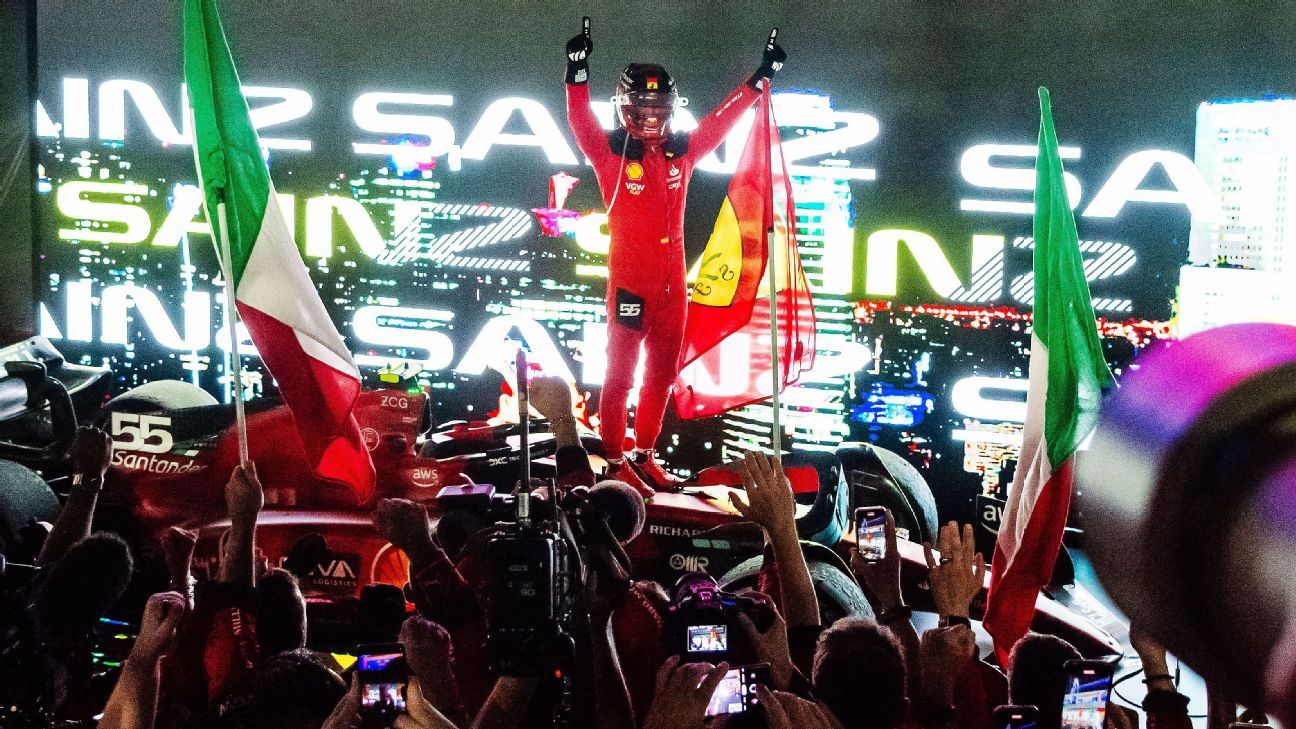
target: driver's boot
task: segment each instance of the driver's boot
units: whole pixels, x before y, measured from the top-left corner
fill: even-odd
[[[654,489],[643,480],[627,458],[623,456],[619,461],[608,460],[608,465],[603,478],[625,482],[633,488],[646,500],[650,499],[655,493]]]
[[[678,491],[682,480],[666,471],[655,459],[655,451],[635,449],[631,454],[628,460],[631,466],[645,482],[657,491]]]

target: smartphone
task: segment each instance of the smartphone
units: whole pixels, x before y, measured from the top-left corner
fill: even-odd
[[[758,706],[756,686],[769,684],[769,663],[761,663],[731,669],[725,675],[714,691],[706,709],[705,716],[710,717],[732,714],[739,714]]]
[[[395,714],[405,711],[405,689],[408,683],[409,673],[403,646],[399,644],[372,644],[358,646],[356,650],[358,678],[361,684],[361,708],[374,713]]]
[[[713,653],[724,652],[728,650],[727,639],[728,626],[724,624],[691,624],[686,626],[686,652],[691,653]]]
[[[1111,693],[1115,662],[1110,660],[1069,660],[1064,665],[1067,687],[1062,709],[1062,729],[1103,729],[1107,704]]]
[[[855,512],[855,519],[857,542],[857,547],[861,556],[868,561],[880,561],[886,557],[886,525],[887,509],[880,506],[858,507]]]
[[[993,726],[997,729],[1033,729],[1037,726],[1038,714],[1037,707],[1030,705],[1004,705],[996,708],[993,714]]]

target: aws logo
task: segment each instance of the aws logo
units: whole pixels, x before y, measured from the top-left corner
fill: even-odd
[[[637,162],[630,162],[626,168],[626,174],[629,179],[634,180],[642,179],[644,172],[642,165]]]

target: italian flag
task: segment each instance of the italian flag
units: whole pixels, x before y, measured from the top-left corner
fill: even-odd
[[[323,304],[281,212],[220,21],[214,0],[186,0],[184,18],[184,71],[193,117],[195,159],[213,234],[221,259],[224,236],[228,237],[227,288],[259,354],[291,410],[306,453],[318,477],[347,483],[362,502],[373,492],[374,469],[351,410],[361,388],[360,374]]]
[[[1035,293],[1026,418],[1023,442],[994,552],[984,626],[994,639],[1001,665],[1006,666],[1008,654],[1015,642],[1029,630],[1040,589],[1049,581],[1061,544],[1070,505],[1075,452],[1095,427],[1102,394],[1114,381],[1102,353],[1079,247],[1075,221],[1065,188],[1048,91],[1040,87],[1041,118],[1036,169],[1033,264]]]

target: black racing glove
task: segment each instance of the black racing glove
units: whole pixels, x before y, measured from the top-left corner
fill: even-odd
[[[777,27],[771,33],[762,55],[761,65],[748,82],[754,89],[760,89],[759,82],[763,79],[767,81],[771,80],[784,64],[787,57],[785,51],[776,43]]]
[[[568,41],[566,47],[567,62],[566,71],[566,84],[588,84],[588,57],[592,51],[592,42],[590,36],[590,17],[583,17],[583,32]]]

